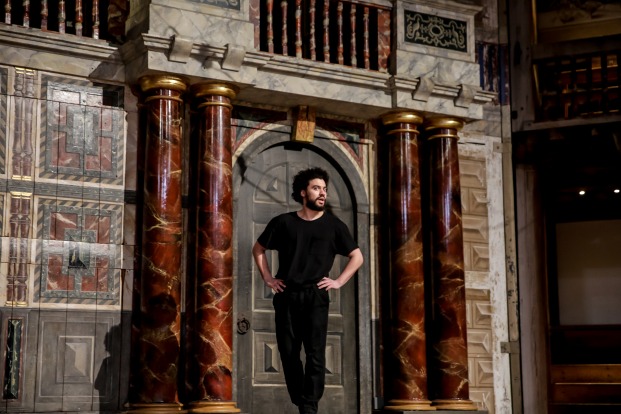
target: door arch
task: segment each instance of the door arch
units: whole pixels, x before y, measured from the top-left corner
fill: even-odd
[[[311,165],[326,169],[331,174],[328,199],[334,213],[347,224],[357,240],[365,258],[368,258],[369,222],[368,198],[358,172],[336,143],[330,140],[317,139],[314,145],[291,143],[288,132],[269,131],[258,137],[239,155],[234,166],[235,238],[235,320],[240,322],[240,329],[234,340],[235,358],[235,385],[236,401],[242,410],[256,414],[272,412],[275,407],[287,413],[295,408],[289,401],[280,369],[280,362],[273,331],[273,309],[271,303],[271,292],[265,288],[254,266],[251,253],[252,246],[269,219],[277,214],[298,209],[299,205],[290,198],[290,181],[296,172]],[[320,406],[323,413],[346,413],[371,412],[371,357],[369,268],[367,259],[357,276],[339,291],[334,291],[332,299],[327,356],[328,368],[326,392]],[[337,258],[333,272],[338,272],[336,266],[344,266],[345,260]]]

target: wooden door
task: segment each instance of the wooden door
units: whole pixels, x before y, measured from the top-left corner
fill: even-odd
[[[238,322],[235,353],[237,403],[243,412],[255,414],[297,413],[297,409],[290,401],[286,388],[276,342],[271,290],[266,288],[254,264],[251,252],[252,246],[271,218],[280,213],[298,210],[301,206],[291,198],[291,185],[293,177],[298,171],[313,166],[324,168],[330,175],[328,190],[328,208],[347,224],[354,235],[356,215],[352,207],[352,198],[345,180],[328,160],[310,146],[304,147],[283,144],[268,148],[253,158],[243,171],[237,196],[235,221],[236,251],[235,317]],[[320,412],[327,414],[357,413],[357,367],[355,283],[352,279],[345,287],[330,292],[331,301],[326,355],[327,367],[325,394],[320,403]],[[330,275],[335,278],[346,263],[346,258],[337,256]],[[268,250],[268,257],[273,273],[277,271],[277,252]]]

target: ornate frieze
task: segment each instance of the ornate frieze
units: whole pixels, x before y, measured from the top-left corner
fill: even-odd
[[[452,50],[468,53],[468,47],[467,22],[440,16],[406,10],[404,11],[405,25],[405,40],[406,42]]]

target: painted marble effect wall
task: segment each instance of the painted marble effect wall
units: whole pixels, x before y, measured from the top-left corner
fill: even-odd
[[[484,109],[498,91],[478,89],[480,72],[473,47],[467,57],[431,49],[423,56],[418,48],[400,43],[394,77],[386,73],[344,71],[329,65],[315,65],[282,57],[269,57],[254,50],[255,36],[246,1],[239,11],[215,9],[207,4],[185,2],[172,13],[166,1],[153,1],[151,8],[130,15],[130,30],[149,18],[150,31],[128,43],[123,50],[90,41],[59,40],[49,33],[33,34],[30,41],[3,47],[0,60],[16,66],[0,65],[0,275],[0,311],[4,328],[9,320],[25,324],[28,341],[21,342],[28,357],[17,372],[23,385],[17,399],[1,401],[8,407],[54,411],[117,409],[129,390],[117,386],[128,382],[129,312],[132,308],[132,283],[134,264],[136,202],[138,117],[135,98],[129,90],[144,70],[159,70],[197,78],[226,80],[242,86],[239,97],[248,107],[271,106],[285,116],[279,121],[260,122],[245,135],[235,136],[234,150],[250,143],[260,131],[292,124],[283,108],[303,103],[320,107],[331,116],[369,124],[394,106],[466,118],[477,121],[463,132],[459,145],[468,340],[470,399],[491,412],[510,412],[508,356],[500,353],[500,343],[507,340],[506,300],[502,219],[502,176],[500,167],[499,122]],[[342,146],[366,183],[370,200],[375,190],[373,134],[362,148],[345,142]],[[187,39],[190,47],[185,61],[173,62],[168,58],[176,35],[179,46]],[[399,1],[399,10],[429,12],[429,6]],[[225,56],[238,58],[240,64],[224,71]],[[17,36],[15,28],[0,28],[5,36]],[[8,330],[2,329],[0,340],[5,344]],[[444,14],[448,17],[458,16],[459,8]],[[474,30],[470,30],[468,42],[474,46]],[[377,319],[377,298],[373,298],[374,315]],[[474,15],[475,10],[464,5],[466,14]],[[0,372],[6,368],[6,361],[0,361]]]

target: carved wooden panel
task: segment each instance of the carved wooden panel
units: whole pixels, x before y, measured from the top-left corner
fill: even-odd
[[[482,289],[466,289],[466,305],[469,366],[470,398],[478,404],[480,408],[488,410],[490,414],[494,413],[494,378],[492,357],[493,349],[492,317],[493,307],[490,302],[490,291]]]
[[[464,251],[464,263],[466,271],[489,271],[489,251],[488,206],[485,158],[460,157],[460,174],[463,222]]]

